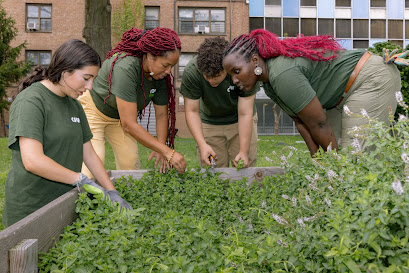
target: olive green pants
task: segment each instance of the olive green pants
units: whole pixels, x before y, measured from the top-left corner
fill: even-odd
[[[136,140],[130,135],[123,130],[119,119],[110,118],[100,112],[96,107],[88,90],[86,93],[79,98],[81,104],[87,117],[90,128],[93,135],[91,142],[95,151],[103,163],[105,163],[105,140],[107,140],[111,146],[115,157],[116,169],[119,170],[126,170],[139,169],[140,165],[138,153],[138,145]],[[82,172],[89,177],[92,178],[93,176],[83,162]]]
[[[354,136],[347,133],[352,131],[355,126],[360,126],[368,123],[367,118],[350,116],[344,112],[343,107],[345,104],[352,113],[360,114],[363,108],[371,119],[376,119],[389,125],[389,107],[394,115],[397,104],[395,93],[401,90],[401,84],[400,73],[395,64],[384,64],[381,56],[373,55],[367,61],[359,73],[349,91],[344,98],[341,104],[335,108],[327,111],[327,118],[334,132],[336,138],[339,144],[344,147],[352,144]],[[365,144],[364,139],[359,139],[362,148]]]
[[[233,161],[239,152],[240,150],[240,144],[238,127],[238,123],[227,125],[214,125],[202,123],[202,128],[204,137],[207,144],[210,145],[217,155],[216,168],[229,167],[229,163]],[[250,143],[249,154],[248,153],[249,161],[249,166],[252,167],[256,166],[257,154],[257,141],[258,137],[257,130],[257,124],[258,118],[256,113],[253,117],[252,128],[248,128],[252,130]],[[202,167],[208,166],[201,160],[199,150],[198,148],[198,159]]]

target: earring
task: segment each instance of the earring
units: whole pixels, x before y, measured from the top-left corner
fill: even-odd
[[[263,72],[261,67],[257,66],[254,70],[254,74],[257,76],[260,76],[262,73]]]
[[[154,72],[150,72],[149,75],[152,76],[154,75]]]

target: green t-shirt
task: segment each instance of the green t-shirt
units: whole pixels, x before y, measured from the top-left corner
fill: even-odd
[[[295,117],[316,95],[325,110],[335,106],[341,97],[349,78],[357,63],[366,50],[348,50],[339,53],[338,57],[330,61],[313,61],[307,58],[298,57],[298,58],[290,58],[281,56],[267,60],[267,65],[269,73],[269,82],[263,84],[266,94],[274,101],[289,115]]]
[[[183,96],[193,100],[200,99],[200,116],[203,123],[215,125],[226,125],[238,122],[238,97],[246,97],[256,94],[259,90],[259,83],[251,92],[245,93],[233,84],[231,76],[228,73],[226,77],[217,87],[212,87],[205,79],[197,67],[197,57],[195,57],[187,64],[184,70],[181,86],[179,91]],[[253,113],[255,113],[256,109],[253,105]]]
[[[5,194],[5,203],[3,215],[3,221],[6,227],[16,222],[72,189],[71,185],[55,182],[36,175],[26,170],[22,162],[19,143],[19,137],[31,138],[40,141],[43,146],[44,154],[63,166],[76,172],[80,172],[83,160],[83,144],[91,140],[92,136],[83,108],[78,101],[69,97],[61,97],[53,93],[38,81],[21,92],[11,106],[10,113],[10,126],[8,146],[12,151],[12,163],[6,179]]]
[[[116,96],[128,102],[137,102],[137,110],[142,110],[148,105],[150,101],[157,105],[168,105],[168,94],[165,79],[159,80],[148,80],[143,73],[141,66],[141,59],[133,56],[127,56],[116,61],[111,76],[111,94],[104,104],[104,100],[108,95],[109,86],[108,81],[108,77],[112,63],[116,57],[115,55],[109,59],[105,60],[97,76],[94,81],[92,89],[90,92],[97,109],[107,116],[113,118],[120,119],[116,102]],[[142,74],[143,76],[143,90],[141,86],[142,80]]]

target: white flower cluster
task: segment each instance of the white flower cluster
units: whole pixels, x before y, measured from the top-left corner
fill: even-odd
[[[289,223],[277,215],[276,214],[272,214],[273,218],[280,224],[285,225]]]
[[[405,109],[409,108],[408,107],[405,102],[404,102],[402,93],[399,91],[395,93],[396,99],[399,105]]]
[[[309,196],[307,194],[305,197],[307,204],[307,206],[311,206],[312,204],[312,202]]]
[[[400,195],[404,192],[401,182],[398,180],[396,180],[396,181],[392,183],[392,187],[393,189],[396,193],[396,194]]]

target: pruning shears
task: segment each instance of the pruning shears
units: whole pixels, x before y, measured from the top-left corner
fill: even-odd
[[[211,164],[211,168],[210,171],[213,177],[215,173],[215,161],[213,155],[209,155],[209,157],[208,157]]]

